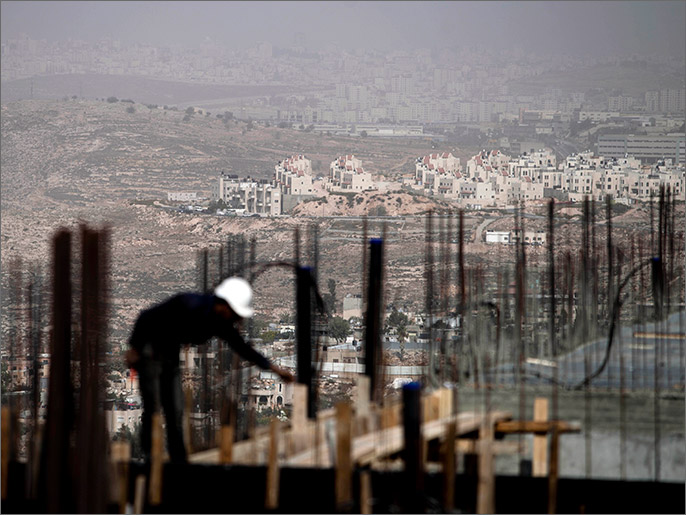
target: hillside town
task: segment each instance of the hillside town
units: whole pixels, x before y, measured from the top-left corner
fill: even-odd
[[[235,174],[221,174],[213,188],[213,200],[220,201],[224,207],[217,210],[220,215],[258,215],[273,216],[287,214],[301,201],[329,194],[374,191],[410,191],[447,201],[457,208],[474,209],[513,207],[524,201],[535,201],[550,198],[563,202],[581,202],[586,197],[600,201],[610,196],[615,202],[627,204],[649,201],[657,195],[661,187],[668,188],[676,199],[684,200],[684,166],[683,162],[684,138],[674,138],[675,156],[656,160],[650,164],[631,156],[617,157],[599,156],[590,151],[574,154],[558,164],[555,154],[549,149],[531,149],[514,158],[497,150],[484,150],[475,155],[462,166],[459,159],[449,152],[435,153],[417,158],[414,177],[403,177],[402,182],[392,181],[376,182],[371,174],[364,171],[361,160],[352,155],[341,156],[332,161],[328,177],[313,177],[311,161],[302,155],[294,155],[277,163],[272,181],[240,178]]]

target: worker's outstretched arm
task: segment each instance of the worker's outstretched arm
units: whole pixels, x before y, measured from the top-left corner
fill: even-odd
[[[231,325],[226,328],[224,332],[220,337],[236,352],[244,359],[252,362],[264,370],[270,370],[278,374],[285,381],[290,382],[294,380],[293,375],[288,371],[270,362],[267,358],[257,351],[244,340],[237,329]]]

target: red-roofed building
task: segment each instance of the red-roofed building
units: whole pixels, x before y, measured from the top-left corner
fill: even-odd
[[[329,191],[366,191],[376,189],[372,176],[363,169],[361,165],[361,161],[353,155],[341,156],[333,161],[330,166],[330,175],[326,186]]]

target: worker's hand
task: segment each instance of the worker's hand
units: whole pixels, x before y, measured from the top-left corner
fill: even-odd
[[[133,349],[129,349],[125,355],[125,359],[127,367],[136,369],[136,367],[140,359],[140,356],[137,350]]]
[[[296,379],[295,378],[292,373],[285,369],[279,367],[273,364],[272,364],[270,368],[274,372],[280,376],[284,381],[288,383],[292,382]]]

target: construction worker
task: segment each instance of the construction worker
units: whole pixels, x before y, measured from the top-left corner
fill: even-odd
[[[142,445],[145,461],[149,459],[151,444],[151,431],[152,415],[162,407],[165,412],[168,448],[171,462],[186,462],[186,451],[183,441],[183,399],[179,362],[180,349],[183,344],[199,345],[214,337],[221,338],[244,359],[254,363],[263,369],[273,371],[288,383],[295,379],[290,372],[275,365],[245,342],[236,327],[240,321],[253,316],[252,299],[252,289],[248,282],[241,278],[234,277],[225,280],[210,294],[187,293],[179,294],[140,313],[129,341],[130,347],[126,355],[127,365],[138,371],[141,394],[143,401],[142,432]]]

